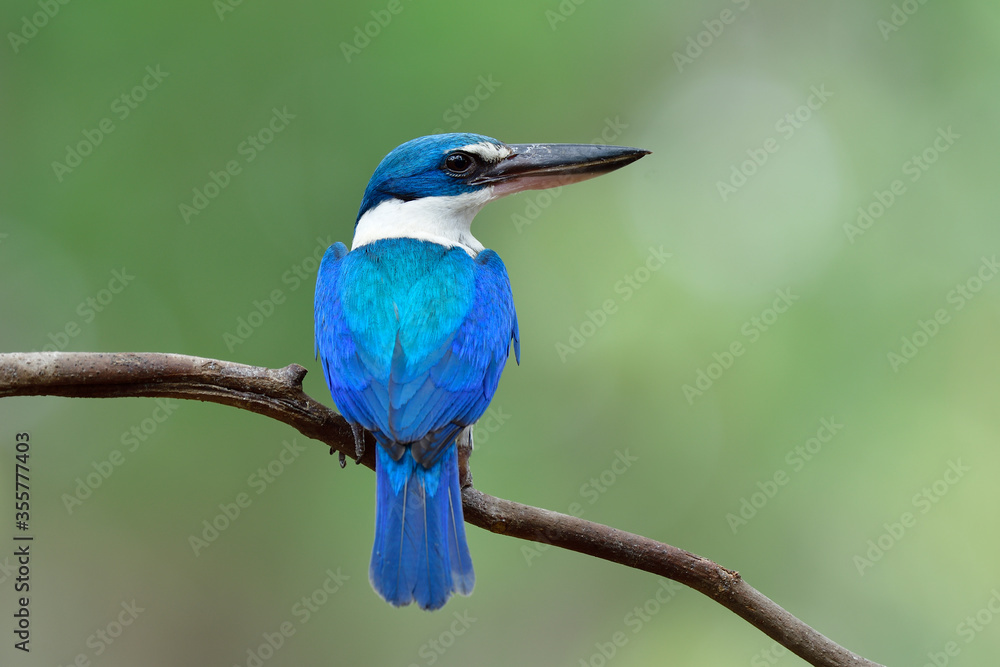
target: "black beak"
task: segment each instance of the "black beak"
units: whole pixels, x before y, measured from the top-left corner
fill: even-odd
[[[471,180],[472,185],[492,185],[502,190],[502,194],[531,189],[541,189],[580,181],[613,171],[631,163],[650,153],[646,150],[628,147],[585,144],[509,144],[512,154],[487,168]]]

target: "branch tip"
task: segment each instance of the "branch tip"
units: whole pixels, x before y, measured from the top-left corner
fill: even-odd
[[[283,380],[299,389],[302,389],[302,382],[309,370],[295,362],[284,367],[279,370]]]

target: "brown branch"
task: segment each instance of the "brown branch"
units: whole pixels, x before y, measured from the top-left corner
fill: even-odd
[[[43,352],[0,354],[0,397],[38,395],[74,397],[167,397],[214,402],[249,410],[281,421],[353,459],[356,451],[349,426],[339,415],[303,393],[301,382],[307,371],[296,363],[278,370],[183,355],[151,353],[77,353]],[[466,522],[496,533],[553,545],[673,579],[700,592],[739,615],[780,644],[813,665],[827,667],[880,666],[853,653],[820,634],[746,583],[737,573],[699,556],[651,539],[578,518],[490,496],[473,488],[467,470],[463,470],[463,505]],[[373,446],[368,448],[360,463],[374,469]]]

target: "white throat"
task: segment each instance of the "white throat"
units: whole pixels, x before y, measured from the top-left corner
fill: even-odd
[[[460,247],[473,257],[485,248],[471,233],[471,223],[476,215],[493,197],[492,187],[487,187],[475,192],[452,196],[427,197],[409,201],[394,199],[386,200],[364,213],[356,226],[352,246],[353,250],[378,240],[389,238],[412,238],[431,242],[448,247]]]

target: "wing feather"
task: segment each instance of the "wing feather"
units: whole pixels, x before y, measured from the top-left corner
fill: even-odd
[[[390,450],[402,451],[390,445],[410,444],[415,461],[429,469],[462,428],[472,424],[483,414],[493,396],[512,344],[519,362],[519,333],[508,276],[501,260],[493,251],[485,250],[473,259],[461,250],[410,239],[380,240],[348,253],[344,244],[335,244],[325,255],[317,278],[316,345],[333,398],[345,418],[368,429]]]

